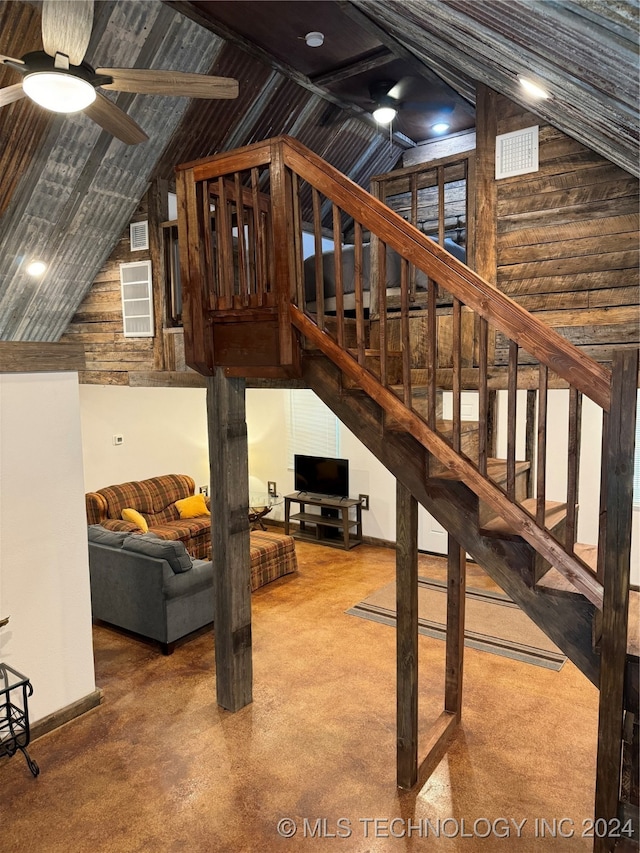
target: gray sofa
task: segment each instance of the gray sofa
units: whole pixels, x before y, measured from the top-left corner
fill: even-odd
[[[94,620],[100,620],[159,642],[165,654],[171,654],[178,640],[212,622],[214,617],[213,578],[213,562],[190,558],[182,542],[162,540],[151,534],[133,534],[108,530],[97,524],[88,527],[92,612]]]

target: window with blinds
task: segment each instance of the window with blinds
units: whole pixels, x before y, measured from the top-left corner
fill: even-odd
[[[288,423],[288,469],[294,469],[294,455],[299,454],[335,457],[339,455],[339,421],[331,411],[310,389],[291,389]]]
[[[151,260],[120,264],[121,293],[123,316],[123,333],[125,337],[153,337],[154,333],[152,280],[151,273]]]

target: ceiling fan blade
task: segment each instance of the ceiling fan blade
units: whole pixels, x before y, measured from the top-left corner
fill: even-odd
[[[43,0],[42,13],[42,32],[43,44],[45,52],[54,58],[57,52],[68,55],[71,65],[80,65],[86,52],[90,39],[93,23],[93,0]]]
[[[5,87],[0,89],[0,107],[7,105],[24,97],[25,93],[22,87],[22,83],[20,83]]]
[[[149,138],[134,120],[109,99],[97,92],[96,100],[92,104],[85,108],[84,113],[104,129],[114,136],[127,144],[137,144],[145,141]]]
[[[397,101],[407,101],[413,89],[415,91],[416,87],[420,87],[424,85],[424,81],[410,74],[401,78],[390,91],[389,95]]]
[[[114,83],[102,84],[103,88],[120,91],[147,94],[172,95],[211,99],[232,99],[238,97],[238,81],[232,78],[216,77],[199,74],[165,70],[117,68],[97,68],[96,74],[111,76]]]

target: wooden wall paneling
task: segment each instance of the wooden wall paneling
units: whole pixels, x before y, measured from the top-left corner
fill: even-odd
[[[539,123],[539,171],[496,181],[497,209],[497,282],[499,288],[596,360],[608,363],[616,346],[631,347],[638,345],[640,335],[640,290],[638,286],[640,259],[638,236],[640,221],[638,210],[639,190],[638,180],[604,158],[500,96],[497,101],[498,113],[497,129],[500,134]],[[497,342],[496,363],[506,363],[505,340]]]
[[[149,251],[131,251],[129,226],[123,231],[112,252],[84,297],[61,340],[82,343],[86,352],[86,367],[79,379],[83,384],[128,384],[128,370],[157,370],[159,361],[163,358],[163,340],[157,340],[165,310],[158,303],[158,287],[164,295],[164,282],[158,279],[156,271],[160,268],[154,254],[162,255],[159,244],[161,238],[159,224],[154,228],[153,219],[167,215],[162,211],[161,188],[157,197],[151,192],[143,198],[132,217],[131,222],[149,219]],[[153,277],[155,338],[124,338],[119,264],[151,259]],[[150,205],[160,205],[154,214]]]
[[[61,371],[82,371],[85,367],[85,356],[83,344],[74,342],[26,342],[0,341],[0,373],[56,372]]]

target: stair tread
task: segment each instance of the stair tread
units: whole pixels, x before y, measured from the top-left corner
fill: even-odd
[[[553,567],[538,581],[537,586],[551,593],[562,594],[580,594],[570,581],[556,569]],[[597,546],[583,543],[575,543],[574,550],[577,556],[584,562],[595,572],[597,571]]]
[[[498,458],[489,458],[487,461],[487,476],[495,482],[499,483],[506,482],[507,472],[507,460]],[[522,460],[524,461],[515,461],[515,472],[516,476],[529,470],[531,466],[531,462]],[[438,479],[459,480],[460,476],[455,472],[448,470],[438,474]]]
[[[498,516],[484,524],[480,531],[482,535],[497,537],[508,539],[520,539],[519,534],[515,533],[507,521]],[[545,501],[545,525],[548,529],[553,531],[566,517],[566,503],[551,501]],[[536,498],[528,498],[521,502],[521,507],[530,513],[535,516],[537,504]]]
[[[631,588],[629,599],[629,611],[627,645],[627,654],[636,657],[640,657],[640,591]],[[556,569],[552,567],[538,582],[536,587],[545,593],[562,596],[582,594]],[[577,542],[574,549],[576,554],[595,571],[597,567],[597,546]]]

